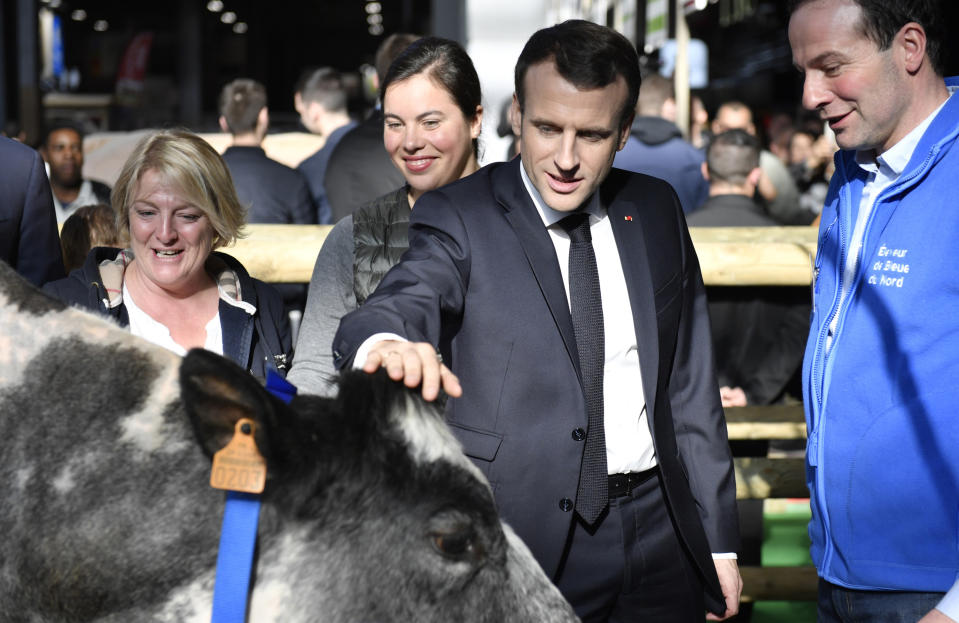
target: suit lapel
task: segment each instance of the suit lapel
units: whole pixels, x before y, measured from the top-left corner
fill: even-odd
[[[657,319],[651,273],[649,267],[651,260],[644,235],[643,219],[638,206],[635,202],[617,197],[619,185],[608,179],[601,189],[601,198],[606,208],[617,246],[626,282],[635,330],[648,418],[652,422],[658,378],[659,348]]]
[[[492,178],[494,195],[504,209],[505,217],[512,227],[525,254],[531,269],[546,301],[575,368],[579,375],[579,360],[565,288],[557,260],[555,248],[539,214],[522,182],[519,170],[521,162],[519,157],[495,171]]]

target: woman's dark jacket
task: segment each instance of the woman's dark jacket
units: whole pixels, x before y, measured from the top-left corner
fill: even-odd
[[[273,369],[285,375],[292,357],[292,337],[288,320],[280,294],[270,285],[251,277],[243,266],[234,258],[221,252],[212,252],[207,262],[207,269],[216,281],[225,268],[236,276],[241,300],[257,309],[253,315],[220,299],[218,309],[221,325],[224,355],[259,378],[265,378],[268,369]],[[125,328],[129,325],[129,316],[125,305],[121,302],[114,307],[109,306],[110,297],[104,285],[100,270],[100,263],[115,261],[122,250],[114,248],[99,247],[91,250],[82,267],[73,271],[65,278],[45,284],[43,290],[67,303],[90,309],[113,319]]]

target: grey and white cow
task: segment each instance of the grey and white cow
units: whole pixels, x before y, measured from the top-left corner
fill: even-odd
[[[0,263],[0,609],[3,622],[64,622],[209,621],[224,493],[208,486],[212,453],[227,443],[238,417],[251,417],[257,424],[256,441],[268,463],[249,616],[252,622],[527,621],[576,621],[576,617],[513,532],[498,520],[488,485],[459,450],[436,410],[382,376],[347,376],[335,401],[300,395],[288,406],[271,396],[245,372],[219,356],[195,350],[182,359],[100,319],[48,299]]]

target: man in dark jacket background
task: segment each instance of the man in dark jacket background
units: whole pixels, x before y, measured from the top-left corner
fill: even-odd
[[[626,145],[616,156],[614,162],[615,167],[646,174],[665,180],[673,187],[679,197],[684,213],[689,214],[705,201],[708,195],[708,184],[701,172],[701,166],[704,161],[704,155],[684,139],[680,130],[675,123],[675,103],[672,82],[658,74],[652,74],[643,78],[636,109],[636,113]]]
[[[269,126],[266,91],[263,85],[253,80],[240,78],[226,85],[220,95],[220,127],[233,135],[233,143],[223,154],[223,158],[230,170],[240,201],[249,207],[248,223],[308,224],[316,223],[316,212],[308,186],[300,173],[268,157],[261,146]]]
[[[317,223],[317,212],[307,182],[299,172],[268,157],[261,145],[267,133],[269,122],[266,91],[263,85],[251,79],[237,79],[223,87],[220,98],[220,124],[223,131],[233,134],[233,143],[221,156],[230,170],[239,200],[249,208],[247,219],[248,223],[313,224]],[[282,295],[288,311],[300,313],[305,306],[307,287],[303,284],[275,284]]]

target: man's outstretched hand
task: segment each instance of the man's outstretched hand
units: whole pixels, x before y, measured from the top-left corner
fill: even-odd
[[[422,384],[422,395],[425,400],[432,401],[438,397],[441,387],[450,397],[458,397],[462,395],[462,389],[458,379],[443,363],[432,345],[425,342],[418,343],[394,340],[384,340],[374,343],[362,368],[366,373],[371,373],[382,367],[394,381],[402,381],[407,387],[414,388]]]

